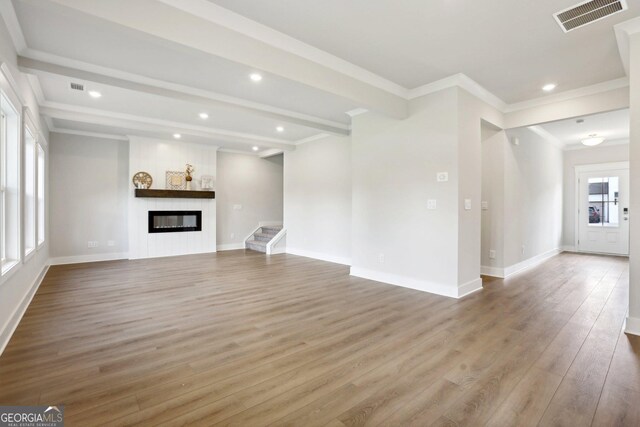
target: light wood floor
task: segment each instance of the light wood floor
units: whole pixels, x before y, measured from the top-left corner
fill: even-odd
[[[486,280],[484,290],[460,301],[351,277],[347,267],[289,255],[266,256],[254,252],[234,251],[210,255],[137,261],[123,261],[52,267],[4,354],[0,358],[0,404],[65,404],[67,425],[293,425],[297,426],[406,425],[493,425],[640,426],[640,340],[622,334],[628,291],[628,261],[620,258],[563,254],[510,280]]]

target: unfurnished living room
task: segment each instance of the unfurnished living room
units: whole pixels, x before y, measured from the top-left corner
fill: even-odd
[[[640,426],[640,225],[640,118],[640,2],[633,0],[0,0],[0,426],[215,426]]]

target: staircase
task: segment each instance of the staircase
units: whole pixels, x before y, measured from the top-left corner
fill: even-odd
[[[283,226],[262,226],[248,239],[246,240],[245,245],[246,248],[256,251],[266,253],[266,247],[269,242],[282,230]]]

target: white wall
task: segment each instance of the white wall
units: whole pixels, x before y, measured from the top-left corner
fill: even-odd
[[[129,188],[128,205],[129,257],[133,259],[212,252],[216,252],[216,200],[210,199],[135,198],[133,184]],[[152,188],[164,189],[166,186],[165,171],[184,171],[187,163],[195,166],[194,181],[196,185],[202,175],[216,176],[217,157],[217,147],[212,145],[191,143],[183,141],[170,141],[133,137],[129,137],[129,177],[140,171],[147,171],[153,178]],[[179,233],[148,233],[148,214],[149,210],[202,210],[202,231]]]
[[[13,269],[10,275],[0,280],[0,353],[1,353],[18,323],[36,289],[34,285],[38,284],[45,270],[49,256],[49,236],[35,254]],[[0,62],[8,68],[11,76],[15,82],[14,89],[22,99],[24,105],[16,105],[17,109],[25,106],[29,108],[35,121],[41,133],[39,140],[45,151],[47,162],[49,158],[47,142],[49,138],[48,131],[44,123],[40,122],[39,110],[35,96],[25,75],[20,72],[17,67],[17,57],[4,21],[0,18]],[[48,208],[45,210],[47,218],[46,230],[49,231]],[[46,203],[50,199],[46,191]],[[47,164],[46,169],[50,171]]]
[[[630,150],[629,154],[630,170],[630,254],[629,301],[629,314],[626,325],[626,331],[640,336],[640,212],[640,32],[630,36],[630,68],[629,72],[630,82]]]
[[[348,264],[351,260],[351,142],[349,137],[339,137],[335,136],[299,145],[294,150],[286,152],[284,156],[284,224],[287,230],[287,252]]]
[[[216,193],[217,213],[216,217],[217,227],[217,250],[244,248],[244,240],[256,227],[261,222],[283,222],[283,154],[263,159],[257,156],[225,152],[220,151],[217,155],[217,178]],[[233,209],[239,205],[241,209]]]
[[[355,117],[352,124],[352,198],[352,274],[394,284],[452,296],[458,296],[458,128],[458,89],[448,89],[411,101],[411,117],[405,120],[394,120],[371,112]],[[437,172],[449,172],[449,181],[437,183]],[[427,210],[427,199],[437,200],[437,210]]]
[[[51,195],[51,221],[54,226],[51,231],[51,255],[53,263],[114,258],[126,258],[128,250],[127,217],[128,194],[131,183],[129,179],[129,148],[128,141],[122,141],[64,134],[52,133],[50,145]],[[88,241],[98,241],[98,248],[88,248]],[[108,241],[113,241],[114,246],[108,246]]]
[[[575,219],[577,208],[575,205],[576,198],[575,179],[575,167],[581,165],[627,161],[629,160],[629,145],[611,145],[613,146],[590,147],[582,149],[565,151],[564,156],[564,187],[563,232],[563,246],[568,249],[575,249]]]
[[[503,277],[520,269],[537,260],[554,254],[561,249],[563,208],[563,153],[561,149],[526,128],[522,128],[498,133],[483,142],[483,200],[489,201],[489,209],[483,212],[483,225],[482,266],[485,274]],[[496,259],[489,259],[489,250],[496,250]],[[519,145],[512,144],[514,137],[518,139]]]

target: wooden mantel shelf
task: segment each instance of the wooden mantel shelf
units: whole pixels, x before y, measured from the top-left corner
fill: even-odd
[[[135,189],[135,197],[160,198],[181,198],[204,199],[215,199],[215,191],[200,191],[180,190],[158,189]]]

